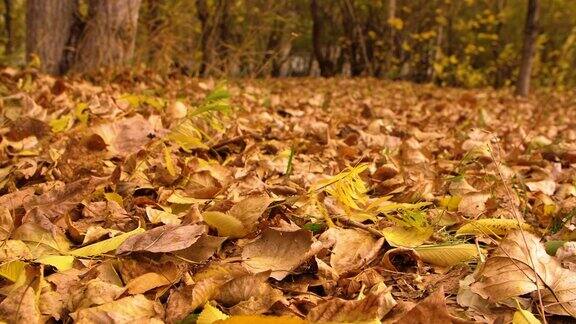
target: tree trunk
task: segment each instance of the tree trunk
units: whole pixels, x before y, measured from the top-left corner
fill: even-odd
[[[311,12],[313,21],[312,32],[313,52],[319,66],[321,76],[326,77],[330,77],[335,75],[335,64],[329,59],[327,51],[324,53],[322,43],[323,17],[321,13],[321,9],[318,3],[318,0],[311,0]]]
[[[29,62],[35,54],[40,60],[42,70],[49,73],[56,74],[60,74],[64,72],[62,66],[65,49],[70,38],[71,28],[74,23],[74,16],[77,6],[75,1],[68,0],[64,1],[60,0],[28,0],[26,11],[26,57]]]
[[[527,96],[529,92],[530,79],[534,56],[536,49],[536,42],[538,34],[538,23],[540,7],[539,0],[528,0],[528,7],[525,25],[523,46],[519,77],[517,83],[515,95],[523,96]]]
[[[8,55],[12,54],[14,41],[13,37],[12,24],[12,0],[4,0],[4,5],[5,9],[4,16],[4,20],[6,36],[7,40],[5,46],[5,54]]]
[[[139,8],[141,4],[141,0],[91,0],[89,14],[84,30],[77,47],[75,60],[70,70],[76,72],[88,72],[103,67],[112,67],[124,65],[130,61],[133,55],[136,36]]]
[[[197,16],[201,23],[202,33],[200,43],[202,55],[202,60],[200,68],[200,74],[205,76],[216,70],[223,70],[228,54],[228,42],[230,37],[230,33],[228,24],[230,11],[231,1],[227,0],[219,0],[215,2],[213,12],[211,13],[206,0],[196,0]]]

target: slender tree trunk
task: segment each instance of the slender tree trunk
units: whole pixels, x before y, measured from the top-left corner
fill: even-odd
[[[89,16],[84,29],[82,36],[79,41],[74,62],[71,68],[72,71],[79,72],[88,72],[103,67],[111,67],[124,65],[130,61],[133,55],[136,36],[139,8],[141,4],[141,0],[91,0]]]
[[[146,17],[140,17],[146,22],[146,26],[148,37],[150,40],[150,45],[147,54],[149,62],[152,62],[159,57],[158,56],[162,49],[162,45],[160,41],[156,38],[165,24],[165,19],[162,11],[163,0],[146,0],[145,5],[147,10],[145,11]]]
[[[63,73],[62,65],[65,49],[70,38],[71,27],[74,23],[74,14],[76,10],[77,2],[70,0],[28,0],[26,10],[26,55],[28,62],[35,54],[40,59],[42,70],[49,73],[55,74],[59,74]]]
[[[323,21],[323,17],[321,13],[321,9],[318,0],[311,0],[311,12],[313,21],[312,32],[313,51],[315,57],[318,62],[319,67],[321,76],[326,77],[330,77],[335,75],[335,64],[329,59],[328,52],[324,53],[322,43]]]
[[[523,46],[519,77],[517,83],[515,95],[523,96],[527,96],[529,92],[530,80],[534,56],[536,49],[536,42],[538,34],[538,25],[540,6],[539,0],[528,0],[528,7],[525,25]]]
[[[196,0],[196,4],[197,16],[200,21],[202,33],[201,34],[200,44],[202,56],[202,61],[200,65],[200,75],[205,75],[208,67],[212,61],[212,51],[209,44],[211,35],[211,30],[209,18],[210,18],[209,12],[206,0]]]
[[[4,19],[5,29],[7,41],[5,45],[5,54],[8,55],[12,54],[14,41],[13,37],[12,24],[12,0],[4,0],[4,8],[5,6]]]

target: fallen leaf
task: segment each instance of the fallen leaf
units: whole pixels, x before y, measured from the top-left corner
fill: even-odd
[[[265,196],[255,196],[246,198],[235,204],[226,214],[221,212],[214,211],[206,212],[202,214],[204,221],[209,225],[217,229],[220,236],[227,236],[236,238],[240,238],[245,236],[253,230],[258,220],[271,202],[272,200]]]
[[[0,303],[0,319],[7,321],[9,323],[19,323],[26,324],[41,323],[41,316],[39,308],[36,301],[34,290],[29,286],[24,286],[15,290]]]
[[[391,245],[395,247],[414,247],[419,246],[426,242],[430,237],[433,233],[433,228],[421,228],[421,229],[413,227],[392,226],[392,227],[383,228],[382,232],[385,237],[387,242]]]
[[[469,193],[462,196],[458,206],[457,210],[467,217],[477,217],[483,213],[486,209],[486,203],[491,196],[492,195],[480,193]]]
[[[182,222],[181,221],[178,216],[169,212],[162,210],[155,209],[150,207],[146,207],[146,213],[148,217],[148,218],[152,224],[156,224],[161,223],[169,225],[178,225]]]
[[[100,242],[94,243],[90,245],[67,252],[71,255],[78,257],[88,257],[95,256],[110,252],[115,250],[119,248],[125,241],[134,236],[145,232],[145,230],[141,228],[138,228],[130,232],[124,233],[109,239],[104,240]]]
[[[242,253],[243,263],[248,270],[253,273],[257,273],[271,270],[270,276],[277,280],[281,280],[287,276],[292,271],[308,259],[312,257],[321,247],[320,243],[314,243],[311,232],[306,230],[288,231],[284,231],[268,228],[255,240],[244,247]]]
[[[409,311],[395,323],[402,324],[420,323],[435,324],[468,324],[477,323],[474,321],[469,321],[458,318],[452,315],[448,312],[444,298],[444,291],[441,286],[437,291],[431,294]]]
[[[514,231],[501,242],[499,247],[489,257],[477,276],[476,282],[471,285],[472,291],[493,302],[500,302],[507,299],[527,294],[540,290],[546,312],[554,314],[576,316],[576,272],[563,268],[557,259],[548,255],[538,237],[533,234],[526,232]],[[535,275],[539,276],[537,284]]]
[[[116,254],[123,254],[133,252],[150,252],[155,253],[179,251],[187,248],[194,244],[205,231],[204,226],[196,225],[188,225],[184,226],[172,225],[164,225],[130,237],[121,245],[116,250]]]
[[[336,323],[351,322],[367,322],[382,319],[396,304],[389,290],[382,282],[371,289],[363,299],[355,300],[346,300],[339,298],[330,298],[311,309],[308,314],[307,319],[312,322],[332,322]]]
[[[139,150],[150,141],[149,134],[154,134],[154,130],[152,126],[142,115],[137,114],[131,117],[120,119],[112,123],[104,124],[99,125],[93,128],[93,132],[102,138],[107,145],[110,152],[117,155],[126,156]]]
[[[463,262],[469,261],[479,257],[478,252],[478,247],[473,244],[456,244],[452,245],[438,245],[422,246],[415,248],[415,250],[421,259],[425,262],[435,265],[445,267],[451,266]]]
[[[206,304],[203,309],[201,313],[199,314],[197,319],[196,322],[198,324],[211,324],[217,321],[225,320],[230,317],[229,316],[225,314],[215,307],[209,304]]]
[[[354,229],[331,228],[321,235],[320,240],[329,243],[330,245],[334,244],[330,261],[330,265],[336,270],[339,275],[362,267],[374,259],[382,246],[384,242],[384,238],[376,239],[369,233]]]
[[[532,231],[533,229],[529,224],[522,222],[519,223],[516,219],[506,219],[484,218],[485,219],[480,219],[469,222],[462,226],[457,230],[456,235],[505,235],[512,231],[520,228],[526,231]]]
[[[146,321],[160,323],[164,316],[161,304],[157,302],[151,301],[142,295],[136,295],[127,297],[98,306],[89,308],[82,309],[70,314],[75,323],[85,324],[94,323],[132,323]]]
[[[271,287],[266,281],[270,275],[270,271],[252,275],[248,275],[233,279],[219,288],[218,293],[214,298],[223,305],[230,308],[230,314],[260,314],[265,312],[276,302],[282,299],[283,295],[281,291]]]
[[[549,196],[555,195],[554,194],[556,190],[556,182],[550,179],[545,179],[545,180],[526,182],[526,186],[533,192],[541,192]]]
[[[173,284],[177,282],[180,278],[180,274],[176,272],[172,273],[160,273],[150,272],[135,278],[126,284],[126,291],[130,294],[135,295],[144,293],[152,289],[159,287]]]

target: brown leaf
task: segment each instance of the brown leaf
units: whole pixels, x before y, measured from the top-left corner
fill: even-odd
[[[149,300],[143,295],[136,295],[127,297],[98,306],[89,308],[82,309],[70,314],[75,323],[85,324],[98,323],[134,323],[149,320],[156,320],[159,324],[164,317],[164,312],[160,303]]]
[[[254,227],[254,226],[272,201],[269,197],[265,196],[255,196],[246,198],[235,204],[228,212],[228,214],[239,220],[246,226],[250,228]]]
[[[126,156],[141,149],[150,141],[149,134],[154,134],[154,129],[150,123],[141,115],[138,114],[132,117],[121,119],[112,123],[99,125],[94,128],[94,133],[100,136],[107,145],[110,152],[117,155]]]
[[[29,286],[23,286],[15,290],[0,303],[0,319],[4,320],[10,323],[15,323],[30,324],[41,323],[40,316],[41,316],[40,311],[36,302],[34,289]]]
[[[199,263],[203,262],[207,260],[215,253],[219,250],[222,244],[226,239],[225,237],[220,237],[208,235],[202,235],[199,239],[188,248],[179,251],[173,252],[178,256],[190,261]]]
[[[230,314],[260,314],[265,312],[277,301],[281,300],[283,295],[281,291],[271,287],[266,281],[271,272],[263,272],[255,275],[247,275],[232,280],[221,287],[215,299],[226,307],[230,307]]]
[[[306,230],[288,231],[282,231],[268,228],[255,240],[245,246],[242,253],[243,263],[250,272],[255,273],[271,270],[270,276],[277,280],[281,280],[286,277],[289,273],[315,254],[321,247],[320,243],[314,243],[312,237],[312,233]]]
[[[371,289],[371,290],[363,299],[357,300],[346,300],[339,298],[330,298],[312,309],[308,312],[307,320],[314,322],[334,322],[338,323],[347,322],[356,322],[380,320],[397,304],[390,293],[391,289],[387,288],[383,283],[380,283]]]
[[[74,311],[100,305],[114,301],[124,290],[123,288],[96,278],[84,283],[78,282],[76,286],[71,289],[68,293],[68,298],[67,307],[70,311]]]
[[[384,242],[384,238],[376,239],[369,233],[359,230],[353,229],[331,228],[322,234],[320,239],[330,244],[334,244],[330,260],[330,264],[340,275],[350,271],[358,269],[362,267],[374,259],[382,246]]]
[[[147,231],[141,234],[130,237],[116,250],[116,254],[121,254],[133,252],[150,252],[154,253],[171,252],[182,250],[188,248],[198,240],[205,230],[204,226],[198,225],[188,225],[184,226],[172,225],[165,225]]]
[[[477,277],[476,282],[471,285],[472,291],[493,302],[500,302],[512,297],[516,297],[540,290],[546,311],[553,314],[576,316],[576,272],[563,268],[557,259],[548,255],[538,237],[528,232],[514,231],[503,240],[500,245],[487,260]],[[538,284],[536,284],[535,271],[538,277]]]
[[[247,275],[247,271],[243,267],[238,264],[225,264],[221,265],[213,265],[198,273],[194,277],[195,284],[181,288],[173,292],[169,297],[166,310],[168,322],[172,322],[181,319],[216,296],[221,286],[234,278],[241,277]]]
[[[414,323],[427,324],[466,324],[477,323],[474,321],[469,321],[457,318],[449,313],[444,300],[444,291],[441,286],[437,291],[431,294],[403,315],[399,320],[394,323],[399,324],[410,324]]]

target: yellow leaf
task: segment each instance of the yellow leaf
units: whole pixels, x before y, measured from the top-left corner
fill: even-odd
[[[512,324],[540,324],[541,322],[530,312],[526,310],[522,309],[518,301],[516,299],[517,309],[513,316]]]
[[[424,228],[420,229],[413,227],[408,228],[399,226],[392,226],[394,227],[389,227],[382,230],[387,242],[392,246],[413,247],[419,246],[423,244],[433,233],[433,228]]]
[[[219,236],[225,236],[237,238],[241,238],[247,234],[247,230],[241,221],[230,215],[221,212],[215,211],[202,212],[202,216],[205,222],[210,226],[217,229]]]
[[[470,260],[478,257],[478,248],[473,244],[457,244],[455,245],[434,245],[418,247],[414,249],[423,261],[434,265],[446,267]]]
[[[179,225],[181,222],[177,215],[171,213],[166,211],[155,209],[151,207],[146,207],[146,213],[151,223],[155,224],[159,223]]]
[[[145,232],[144,228],[137,228],[137,229],[96,243],[74,250],[68,252],[68,254],[73,256],[80,257],[88,257],[100,255],[114,250],[119,246],[127,239],[132,236],[138,234]]]
[[[88,104],[84,103],[78,103],[75,109],[74,110],[74,114],[77,120],[78,119],[81,123],[86,124],[88,121],[89,115],[87,110],[88,108]]]
[[[25,273],[26,263],[22,261],[18,260],[14,260],[0,265],[0,276],[5,278],[13,282],[17,282]]]
[[[172,129],[167,138],[172,141],[186,151],[199,148],[208,149],[208,147],[202,141],[202,135],[196,128],[191,121],[187,119]]]
[[[46,265],[54,266],[54,267],[58,269],[58,271],[63,271],[71,269],[73,266],[74,258],[73,256],[53,255],[46,255],[48,256],[43,256],[37,259],[36,258],[36,262]]]
[[[168,147],[164,147],[163,151],[166,168],[169,174],[174,177],[177,174],[175,166],[172,158],[170,149]]]
[[[301,319],[296,317],[282,316],[278,317],[278,316],[251,315],[250,315],[238,315],[236,316],[232,316],[227,319],[223,320],[217,323],[228,324],[305,324],[310,322]],[[380,323],[379,319],[372,322],[361,322],[367,324],[376,323]]]
[[[123,206],[123,198],[118,193],[112,192],[110,193],[104,193],[104,196],[107,201],[113,201],[117,203],[121,206]]]
[[[439,203],[440,207],[442,207],[449,211],[457,211],[458,209],[459,204],[463,197],[459,196],[446,196],[441,199]]]
[[[226,320],[229,316],[220,311],[219,309],[207,303],[204,307],[202,311],[199,315],[196,322],[198,324],[211,324],[217,321],[224,320]]]
[[[61,117],[50,121],[49,124],[51,126],[52,132],[57,133],[67,130],[71,124],[72,119],[71,115],[65,115]]]
[[[44,255],[46,250],[51,250],[57,254],[63,252],[68,251],[70,243],[64,235],[58,232],[52,233],[32,222],[28,222],[23,224],[14,231],[12,238],[26,242],[32,251],[32,254],[37,257]]]
[[[207,199],[201,199],[190,197],[185,196],[180,193],[181,192],[175,191],[168,197],[167,202],[174,204],[184,205],[188,205],[197,204],[201,205],[207,202],[209,200]]]
[[[335,198],[338,202],[347,207],[358,210],[361,210],[360,205],[364,206],[368,200],[366,185],[359,175],[368,168],[368,164],[361,164],[355,167],[346,169],[335,176],[318,182],[316,185],[311,188],[310,193],[315,192],[325,191]]]
[[[524,223],[520,223],[520,228],[518,225],[518,221],[514,219],[491,219],[487,218],[472,221],[464,225],[457,230],[456,235],[476,235],[480,234],[489,235],[505,235],[519,228],[524,230],[531,231],[532,227],[528,224]]]

